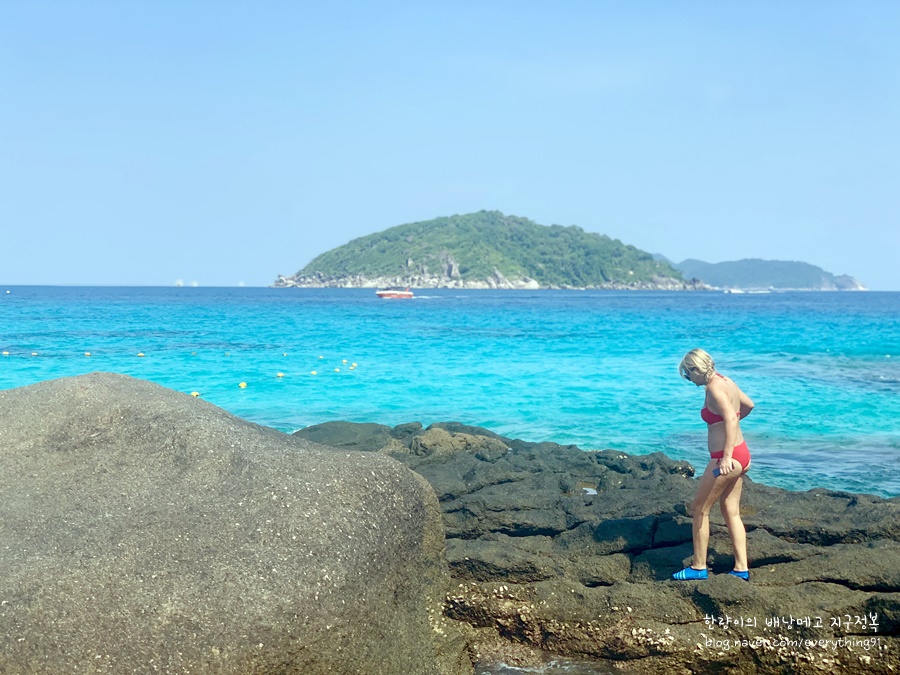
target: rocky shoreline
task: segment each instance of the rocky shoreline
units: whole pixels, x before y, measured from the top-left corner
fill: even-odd
[[[701,582],[676,582],[669,579],[691,556],[691,525],[687,510],[695,488],[693,466],[661,455],[630,456],[614,451],[585,452],[573,446],[518,441],[457,423],[389,426],[335,422],[302,429],[295,435],[331,447],[391,455],[427,479],[436,492],[443,513],[447,558],[454,585],[445,602],[445,614],[462,626],[474,662],[533,666],[545,662],[548,652],[631,673],[727,672],[734,673],[893,673],[900,669],[900,499],[822,490],[792,492],[755,483],[750,475],[744,489],[743,515],[748,531],[752,578],[749,584],[727,574],[733,563],[728,537],[718,511],[711,516],[711,579]]]
[[[796,493],[747,481],[743,512],[750,546],[751,584],[727,574],[734,562],[719,514],[711,517],[710,580],[678,583],[668,578],[690,558],[691,526],[686,507],[695,489],[693,466],[657,453],[642,456],[515,440],[459,423],[387,426],[336,422],[310,427],[289,435],[242,420],[202,400],[124,375],[93,373],[0,392],[0,633],[0,672],[59,673],[181,672],[328,675],[465,675],[509,672],[501,663],[543,670],[548,659],[571,658],[570,673],[897,673],[900,665],[900,499],[822,490]]]
[[[320,273],[310,276],[286,276],[280,275],[272,286],[278,288],[391,288],[395,287],[419,289],[529,290],[549,289],[562,290],[647,290],[666,291],[689,290],[710,290],[709,286],[698,280],[682,281],[668,277],[659,276],[648,282],[643,281],[631,283],[612,282],[607,284],[587,286],[542,286],[535,280],[529,277],[509,279],[495,269],[494,275],[482,280],[464,280],[458,277],[424,274],[404,276],[370,278],[362,275],[342,276],[328,276]]]

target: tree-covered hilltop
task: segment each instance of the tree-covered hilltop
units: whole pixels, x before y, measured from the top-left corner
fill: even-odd
[[[358,239],[319,255],[293,277],[281,277],[276,286],[357,286],[406,285],[414,287],[550,288],[688,288],[679,272],[666,262],[654,260],[651,254],[603,235],[587,232],[576,226],[542,226],[522,217],[508,216],[496,211],[483,211],[396,226]]]

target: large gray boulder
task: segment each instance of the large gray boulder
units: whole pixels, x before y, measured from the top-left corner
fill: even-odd
[[[433,491],[420,477],[389,457],[331,450],[238,419],[204,401],[126,376],[96,373],[0,392],[0,673],[207,673],[452,674],[472,672],[462,639],[441,611],[448,580],[440,512]]]

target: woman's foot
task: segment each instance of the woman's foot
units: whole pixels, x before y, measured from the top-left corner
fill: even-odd
[[[749,570],[740,571],[734,570],[728,573],[740,578],[748,582],[750,577]]]
[[[700,580],[708,578],[708,572],[706,568],[698,569],[691,567],[687,567],[679,572],[673,574],[672,577],[675,580]]]

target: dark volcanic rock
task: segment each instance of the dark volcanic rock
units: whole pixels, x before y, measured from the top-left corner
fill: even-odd
[[[388,457],[333,451],[238,419],[200,400],[120,375],[94,374],[0,392],[0,673],[361,673],[471,673],[463,638],[440,612],[448,582],[438,504],[424,480]]]
[[[797,493],[745,481],[742,515],[747,526],[752,579],[750,584],[727,574],[734,564],[728,534],[717,508],[711,513],[710,579],[703,582],[674,582],[669,576],[691,560],[691,521],[687,509],[696,489],[693,467],[658,454],[631,457],[615,451],[584,452],[574,446],[527,443],[454,422],[423,428],[415,424],[395,428],[323,424],[296,433],[325,444],[384,452],[401,460],[431,482],[443,508],[450,571],[459,586],[448,595],[447,616],[471,625],[470,642],[475,656],[528,662],[543,650],[572,657],[625,662],[628,672],[664,673],[679,672],[900,672],[900,500],[822,490]]]

